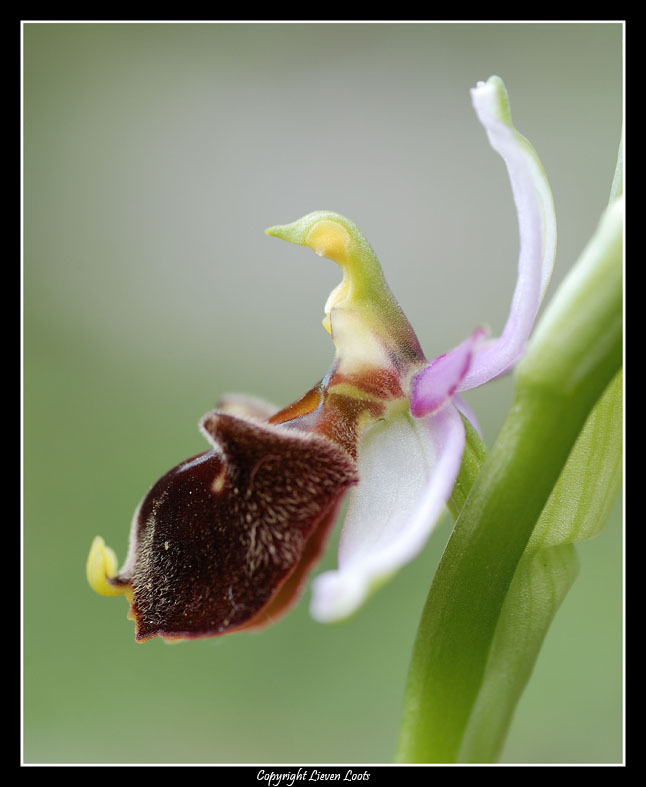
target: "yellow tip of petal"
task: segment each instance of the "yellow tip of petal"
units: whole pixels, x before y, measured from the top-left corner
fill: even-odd
[[[86,574],[89,585],[97,593],[104,596],[115,596],[124,595],[128,589],[127,586],[122,586],[111,584],[108,580],[117,574],[117,559],[113,550],[105,545],[104,540],[97,535],[92,544],[86,566]]]

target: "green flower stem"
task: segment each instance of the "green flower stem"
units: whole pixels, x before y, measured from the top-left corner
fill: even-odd
[[[480,690],[463,737],[458,757],[459,762],[477,763],[496,762],[499,756],[516,706],[532,672],[545,636],[558,609],[577,576],[579,565],[576,550],[573,544],[568,543],[552,547],[530,557],[522,557],[504,603],[490,650],[487,665]]]
[[[604,526],[621,484],[622,454],[622,407],[623,379],[620,371],[593,408],[542,513],[516,571],[502,609],[491,648],[481,688],[464,737],[458,759],[462,762],[492,762],[498,759],[517,703],[527,683],[552,620],[578,573],[578,559],[574,543],[596,536]]]
[[[515,397],[509,416],[464,505],[433,582],[422,617],[410,668],[398,754],[398,761],[456,763],[483,680],[492,642],[510,584],[535,526],[592,407],[622,364],[622,245],[623,199],[616,199],[607,209],[596,233],[549,306],[516,373]]]

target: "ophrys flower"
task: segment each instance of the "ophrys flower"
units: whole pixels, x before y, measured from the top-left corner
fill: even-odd
[[[349,498],[340,541],[338,570],[321,574],[313,583],[312,615],[322,621],[341,619],[355,611],[373,589],[420,552],[448,500],[460,468],[465,441],[463,414],[468,410],[458,395],[510,370],[523,352],[551,271],[555,247],[555,225],[551,196],[544,173],[533,148],[512,126],[503,82],[494,77],[472,90],[473,104],[495,150],[505,158],[519,215],[520,236],[519,275],[507,324],[500,339],[488,342],[481,327],[455,349],[428,362],[413,329],[389,289],[374,251],[355,223],[331,211],[316,211],[291,224],[270,228],[269,234],[310,248],[340,265],[344,278],[327,300],[323,324],[336,346],[335,358],[325,377],[296,402],[279,411],[261,401],[239,396],[226,398],[199,423],[211,449],[178,465],[155,484],[134,515],[127,561],[117,574],[113,553],[97,538],[88,561],[88,580],[99,593],[128,595],[139,641],[157,635],[170,639],[209,636],[267,625],[288,610],[302,592],[308,574],[320,556],[346,494]]]

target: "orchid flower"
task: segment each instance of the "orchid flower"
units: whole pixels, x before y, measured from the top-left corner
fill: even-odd
[[[518,278],[507,323],[500,338],[489,341],[480,327],[456,348],[428,362],[412,328],[387,285],[373,249],[353,221],[330,211],[315,211],[290,224],[269,228],[268,235],[310,248],[341,266],[344,278],[327,299],[323,323],[337,350],[331,368],[318,384],[293,404],[279,410],[260,400],[242,396],[228,396],[199,422],[210,449],[177,465],[153,486],[134,514],[128,556],[120,572],[113,552],[97,537],[86,565],[89,584],[102,595],[127,595],[139,642],[158,635],[166,639],[189,639],[263,627],[280,617],[297,601],[347,497],[347,508],[340,538],[338,568],[318,576],[313,583],[312,616],[319,621],[341,620],[354,612],[376,588],[420,552],[445,508],[460,470],[465,443],[464,417],[474,420],[459,394],[508,372],[521,357],[551,273],[556,243],[555,221],[550,190],[536,152],[512,125],[507,95],[502,81],[494,76],[471,91],[474,108],[492,146],[505,160],[519,217],[520,243]]]

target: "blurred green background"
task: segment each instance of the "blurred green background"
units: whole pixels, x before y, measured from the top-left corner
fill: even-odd
[[[332,345],[320,325],[324,302],[340,276],[335,264],[264,235],[263,229],[318,209],[333,209],[357,221],[378,253],[389,281],[430,357],[457,344],[481,322],[501,331],[514,285],[518,241],[514,209],[503,164],[488,144],[470,105],[469,88],[496,72],[508,85],[515,124],[535,144],[551,181],[559,222],[559,253],[550,296],[581,250],[607,202],[620,135],[622,104],[622,28],[615,24],[29,24],[24,25],[24,459],[24,760],[29,763],[375,763],[392,761],[409,656],[424,598],[451,527],[446,517],[423,554],[348,622],[330,627],[314,623],[307,614],[309,590],[293,614],[265,632],[170,646],[156,640],[136,646],[125,600],[100,598],[85,584],[84,565],[92,538],[100,533],[123,560],[133,511],[151,484],[172,465],[206,448],[195,424],[224,392],[249,392],[286,405],[320,379],[332,357]],[[622,639],[621,509],[618,503],[604,534],[580,547],[581,571],[547,638],[537,667],[518,709],[502,760],[509,762],[619,762],[622,757]],[[511,380],[503,379],[469,395],[490,445],[510,404]],[[335,563],[333,544],[323,566]]]

